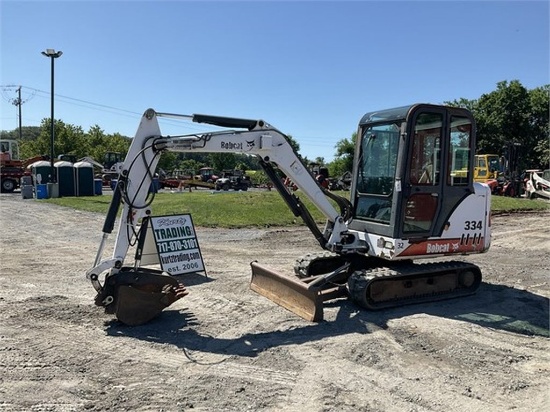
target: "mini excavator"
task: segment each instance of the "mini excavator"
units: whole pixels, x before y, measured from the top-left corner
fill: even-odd
[[[490,245],[490,189],[485,185],[473,181],[476,128],[472,114],[464,108],[425,104],[412,105],[367,113],[359,120],[349,200],[321,187],[293,149],[285,135],[265,121],[197,114],[182,115],[146,110],[124,161],[103,227],[103,235],[94,265],[86,274],[97,292],[95,303],[127,325],[143,324],[160,314],[164,308],[189,293],[176,278],[161,270],[125,264],[127,252],[139,236],[142,219],[151,215],[151,194],[149,190],[159,158],[163,152],[181,152],[238,153],[256,156],[261,166],[295,216],[301,217],[319,244],[320,250],[297,259],[293,275],[281,274],[256,262],[252,262],[251,289],[309,321],[322,321],[324,301],[346,296],[363,308],[375,310],[474,294],[482,281],[479,267],[456,257],[487,251]],[[218,131],[175,136],[163,136],[157,120],[161,117],[179,118],[220,127]],[[320,229],[297,194],[305,195],[326,216],[326,224]],[[112,231],[122,206],[113,254],[108,260],[101,257],[109,235]],[[289,190],[282,182],[280,172],[289,177],[299,190]],[[426,263],[416,262],[426,258],[431,260]]]

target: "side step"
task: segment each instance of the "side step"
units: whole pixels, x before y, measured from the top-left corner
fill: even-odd
[[[341,273],[337,271],[327,275],[300,279],[280,274],[255,262],[251,262],[252,276],[250,286],[252,290],[301,317],[306,320],[314,322],[319,322],[323,320],[323,302],[332,299],[346,295],[346,284],[342,285],[326,284],[330,277]]]

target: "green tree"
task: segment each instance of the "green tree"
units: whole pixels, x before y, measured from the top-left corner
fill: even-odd
[[[467,108],[472,111],[477,123],[477,153],[494,153],[500,155],[507,155],[511,147],[517,147],[519,152],[518,167],[520,171],[529,168],[539,168],[546,167],[550,159],[549,138],[549,106],[550,100],[549,93],[550,89],[548,85],[531,90],[527,90],[517,79],[509,82],[505,81],[499,82],[495,91],[482,95],[478,100],[468,100],[463,98],[447,103],[453,105]]]
[[[37,126],[23,126],[21,129],[21,140],[34,140],[39,136],[41,128]],[[9,131],[4,130],[0,131],[0,139],[6,139],[19,140],[20,138],[19,128]]]
[[[532,128],[532,132],[537,142],[534,149],[535,155],[538,159],[538,165],[533,165],[542,169],[550,168],[550,97],[550,85],[545,86],[536,88],[529,92],[531,105],[531,117],[529,121]]]
[[[354,132],[350,139],[345,138],[338,141],[335,147],[336,151],[335,155],[335,159],[328,165],[330,175],[335,177],[340,176],[346,172],[351,172],[353,169],[353,162],[357,138],[357,134],[358,133]]]
[[[206,166],[205,164],[196,160],[192,159],[185,159],[187,160],[179,161],[177,169],[185,171],[191,171],[195,173],[193,174],[198,174],[199,169]]]
[[[54,125],[55,129],[54,142],[54,156],[57,157],[62,154],[67,155],[72,155],[79,159],[85,157],[91,157],[101,164],[107,152],[119,152],[123,159],[129,149],[130,139],[117,133],[107,136],[99,126],[93,126],[85,133],[80,126],[76,126],[67,124],[60,120],[55,120]],[[33,139],[24,139],[20,142],[22,159],[29,158],[38,155],[50,155],[50,135],[51,131],[50,126],[50,119],[43,119],[38,136]]]
[[[93,125],[88,131],[86,135],[86,140],[85,145],[81,150],[86,153],[79,157],[88,156],[93,158],[100,163],[103,159],[106,151],[104,146],[105,136],[106,138],[104,131],[97,125]]]
[[[518,144],[522,146],[521,152],[525,153],[526,149],[534,147],[529,125],[530,111],[530,101],[528,91],[517,80],[509,83],[505,81],[497,84],[497,90],[481,96],[478,102],[475,114],[478,127],[478,151],[482,153],[490,153],[503,154],[509,144]]]
[[[237,162],[235,153],[211,153],[208,157],[210,166],[215,170],[220,172],[224,170],[234,169]]]
[[[119,153],[122,159],[124,159],[128,151],[131,140],[128,138],[117,133],[111,134],[107,134],[97,125],[93,125],[85,135],[85,141],[80,149],[77,158],[87,157],[91,157],[99,163],[103,163],[105,158],[106,154],[110,152]]]
[[[197,170],[203,167],[209,166],[209,161],[207,153],[193,153],[181,152],[176,154],[176,160],[173,166],[174,169],[183,170]],[[166,169],[170,171],[170,168]]]
[[[177,153],[169,152],[164,151],[160,156],[159,161],[157,168],[162,170],[167,173],[174,169],[175,169],[175,165],[177,164]]]
[[[451,106],[458,107],[466,108],[467,109],[473,113],[476,111],[477,105],[477,100],[471,100],[463,98],[461,98],[457,100],[444,102],[444,104]]]
[[[299,154],[300,148],[300,144],[294,139],[292,135],[288,134],[286,137],[289,143],[297,154]]]
[[[81,148],[85,146],[84,139],[84,133],[81,127],[67,124],[60,120],[55,120],[54,125],[55,132],[54,139],[54,156],[56,157],[61,154],[70,154],[78,156],[81,152]],[[29,158],[38,155],[50,155],[51,151],[51,142],[50,138],[51,134],[51,119],[43,119],[40,128],[40,133],[35,140],[24,140],[20,142],[21,158]]]

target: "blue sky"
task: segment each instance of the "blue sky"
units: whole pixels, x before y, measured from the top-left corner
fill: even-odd
[[[106,132],[133,136],[142,113],[149,107],[166,112],[188,114],[196,113],[262,119],[295,138],[301,146],[301,153],[311,159],[321,156],[330,162],[338,140],[352,136],[363,113],[419,102],[440,103],[460,98],[475,99],[494,90],[499,81],[519,80],[528,90],[550,83],[549,5],[548,1],[294,1],[34,1],[12,1],[0,0],[2,100],[0,118],[0,130],[12,130],[18,127],[18,110],[11,100],[17,97],[14,86],[22,85],[22,122],[24,126],[36,126],[50,116],[50,61],[40,53],[49,47],[64,53],[55,63],[55,118],[87,130],[97,124]],[[198,124],[163,121],[161,127],[164,134],[192,133],[208,129]]]

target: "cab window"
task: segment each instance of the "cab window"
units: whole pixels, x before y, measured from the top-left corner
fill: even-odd
[[[360,166],[358,170],[357,189],[357,198],[356,217],[369,220],[385,223],[390,221],[398,151],[399,145],[399,126],[394,123],[369,127],[363,132],[361,150]]]

